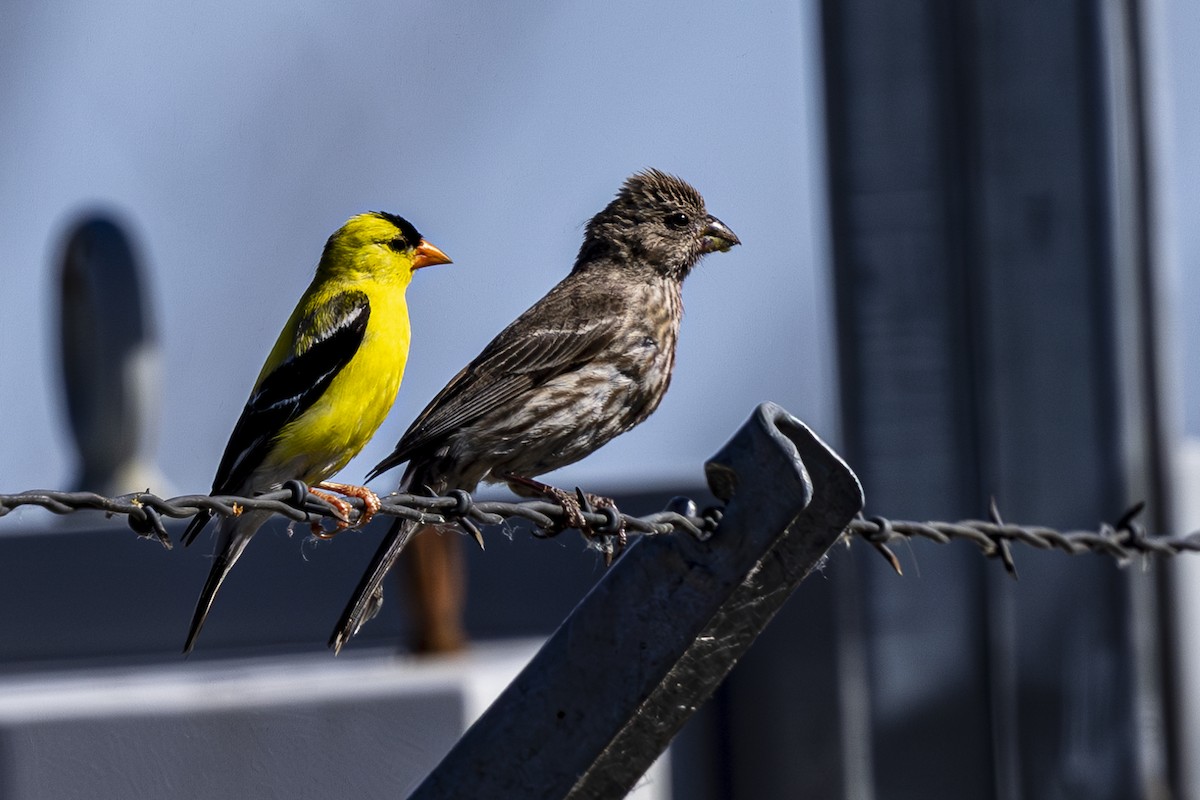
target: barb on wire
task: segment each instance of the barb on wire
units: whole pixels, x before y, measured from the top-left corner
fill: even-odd
[[[288,481],[281,490],[252,497],[188,495],[165,499],[148,492],[108,497],[89,492],[63,492],[51,490],[34,490],[13,494],[0,494],[0,518],[20,506],[39,506],[59,515],[88,510],[103,511],[107,516],[126,515],[131,528],[141,536],[153,537],[169,550],[172,546],[162,518],[188,518],[205,509],[221,516],[235,516],[251,510],[267,510],[298,522],[319,523],[324,519],[339,520],[338,510],[311,492],[299,481]],[[477,501],[467,492],[458,489],[446,496],[434,497],[397,493],[382,497],[378,515],[399,517],[427,524],[458,524],[474,536],[480,525],[498,525],[509,519],[524,519],[551,536],[563,530],[569,514],[557,503],[537,500],[521,502]],[[669,509],[642,517],[627,516],[614,507],[584,508],[580,516],[608,553],[617,546],[625,531],[646,535],[686,532],[701,539],[709,537],[721,518],[715,509],[697,513],[694,503],[673,501]],[[360,519],[364,505],[361,498],[347,497],[346,502],[352,507],[351,524]]]
[[[901,565],[889,545],[898,539],[921,538],[942,544],[961,539],[976,545],[984,556],[997,559],[1014,578],[1018,576],[1010,545],[1015,542],[1042,550],[1055,550],[1071,555],[1094,553],[1111,557],[1124,565],[1139,556],[1167,556],[1200,551],[1200,531],[1182,536],[1149,536],[1138,519],[1145,503],[1134,505],[1114,524],[1102,523],[1096,531],[1063,531],[1043,526],[1023,526],[1004,522],[993,499],[988,520],[912,522],[860,516],[847,527],[847,533],[872,545],[899,574]],[[187,518],[204,509],[225,517],[251,510],[266,510],[298,522],[319,523],[324,519],[338,520],[338,511],[294,480],[278,491],[253,497],[190,495],[164,499],[148,492],[109,497],[87,492],[32,491],[0,495],[0,517],[21,506],[38,506],[62,515],[90,509],[110,515],[127,515],[130,527],[141,536],[153,537],[169,550],[171,545],[163,518]],[[479,526],[498,525],[509,519],[525,519],[545,534],[561,532],[569,515],[558,503],[539,500],[519,502],[479,501],[460,489],[440,498],[398,493],[381,497],[380,515],[400,517],[428,524],[457,524],[478,539]],[[621,531],[644,535],[686,533],[705,540],[721,522],[721,508],[710,508],[698,513],[695,503],[685,497],[673,498],[666,510],[642,517],[627,516],[614,507],[595,507],[585,502],[581,514],[606,553],[612,552]],[[347,497],[354,523],[363,510],[363,500]]]
[[[999,559],[1009,574],[1016,578],[1017,574],[1010,546],[1014,541],[1039,549],[1059,551],[1071,555],[1094,553],[1111,557],[1123,566],[1139,556],[1171,556],[1186,552],[1200,552],[1200,531],[1181,536],[1149,536],[1137,518],[1144,509],[1144,502],[1139,502],[1125,512],[1115,524],[1102,523],[1096,531],[1064,531],[1042,526],[1023,526],[1003,522],[994,500],[991,504],[989,520],[968,520],[957,522],[920,522],[888,520],[880,517],[866,518],[861,515],[847,528],[847,533],[864,539],[882,552],[898,572],[898,565],[887,545],[897,539],[921,538],[940,543],[946,543],[957,539],[972,542],[986,557]]]

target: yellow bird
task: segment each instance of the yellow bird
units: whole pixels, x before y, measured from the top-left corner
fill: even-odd
[[[292,479],[365,500],[364,522],[379,506],[378,497],[363,487],[323,483],[347,464],[373,436],[394,403],[402,378],[410,345],[410,322],[404,294],[416,269],[451,261],[441,250],[424,240],[408,220],[383,212],[369,212],[351,218],[328,239],[314,277],[274,345],[229,440],[213,483],[212,494],[248,496],[273,490]],[[215,561],[200,596],[183,651],[190,653],[222,582],[258,528],[269,518],[270,512],[250,511],[234,517],[223,517],[218,524]],[[212,512],[200,511],[184,531],[183,542],[190,545],[211,518]],[[313,490],[346,513],[347,503]]]

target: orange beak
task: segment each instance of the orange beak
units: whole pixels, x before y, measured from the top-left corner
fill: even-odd
[[[416,269],[441,264],[447,264],[452,263],[451,259],[441,250],[424,239],[421,240],[414,251],[414,257],[413,268]]]

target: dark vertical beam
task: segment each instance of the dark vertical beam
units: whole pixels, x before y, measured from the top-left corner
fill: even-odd
[[[1105,71],[1106,50],[1119,45],[1107,39],[1095,2],[1043,4],[1020,9],[992,0],[973,3],[977,41],[978,190],[972,202],[977,234],[972,248],[980,292],[972,301],[982,321],[977,377],[980,387],[984,490],[995,492],[1009,516],[1066,526],[1116,518],[1127,504],[1116,332],[1120,317],[1134,318],[1138,309],[1115,304],[1114,275],[1118,269],[1112,236],[1113,176],[1111,159],[1113,111]],[[997,750],[1017,772],[1001,785],[1005,797],[1037,797],[1064,785],[1083,796],[1120,798],[1142,795],[1136,749],[1135,654],[1129,646],[1131,597],[1127,576],[1109,565],[1088,562],[1063,564],[1038,553],[1020,563],[1023,580],[1016,585],[996,573],[990,581],[991,654],[1011,671],[993,683],[993,708],[1004,709],[1006,726],[998,729]],[[1097,716],[1099,697],[1111,697]]]
[[[894,515],[953,514],[978,481],[966,465],[972,462],[970,382],[962,380],[967,361],[964,253],[963,186],[959,110],[954,103],[953,18],[940,3],[852,0],[825,3],[824,26],[832,228],[843,409],[847,450],[860,455],[865,485],[879,485],[897,505],[888,509]],[[949,499],[938,508],[908,496],[916,492]],[[913,454],[927,455],[920,470],[911,469]]]
[[[955,46],[963,33],[952,3],[831,0],[824,5],[830,184],[845,446],[866,487],[870,508],[893,516],[962,517],[979,509],[976,405],[971,370],[968,250],[972,224],[965,200],[970,195],[970,114],[962,99],[969,52]],[[875,797],[988,797],[994,783],[981,563],[976,554],[953,548],[917,547],[907,580],[885,573],[873,555],[859,563],[871,729]]]
[[[1137,109],[1114,101],[1115,88],[1138,94],[1115,64],[1136,64],[1122,3],[909,2],[830,0],[824,4],[831,196],[846,452],[865,484],[871,509],[891,515],[979,515],[993,493],[1009,518],[1081,527],[1117,517],[1130,500],[1133,464],[1143,465],[1156,445],[1157,378],[1123,353],[1122,335],[1136,335],[1154,308],[1143,300],[1148,276],[1125,280],[1149,264],[1149,254],[1125,246],[1122,237],[1142,235],[1122,215],[1143,213],[1146,196],[1116,168],[1137,155]],[[1137,713],[1157,701],[1142,651],[1154,628],[1152,607],[1138,599],[1154,575],[1122,573],[1109,564],[1035,553],[1018,553],[1019,584],[971,554],[920,547],[911,561],[921,578],[900,580],[867,567],[863,583],[877,797],[1043,797],[1059,792],[1096,798],[1141,796],[1155,782],[1142,755],[1149,732]]]

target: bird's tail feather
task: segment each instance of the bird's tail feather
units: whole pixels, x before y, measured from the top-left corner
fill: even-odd
[[[253,535],[270,514],[256,514],[252,512],[241,517],[224,519],[219,523],[217,551],[206,582],[199,597],[183,650],[185,655],[190,653],[204,624],[216,595],[226,577],[244,550]]]
[[[364,483],[368,483],[380,475],[398,465],[407,459],[397,460],[395,452],[383,460],[370,470],[364,479]]]
[[[204,528],[213,516],[213,512],[208,510],[201,510],[194,516],[185,529],[182,535],[181,540],[185,546],[189,546]]]
[[[382,585],[384,579],[411,538],[422,526],[413,520],[397,519],[390,528],[340,618],[329,642],[336,655],[349,640],[358,632],[362,625],[377,614],[382,602]]]

